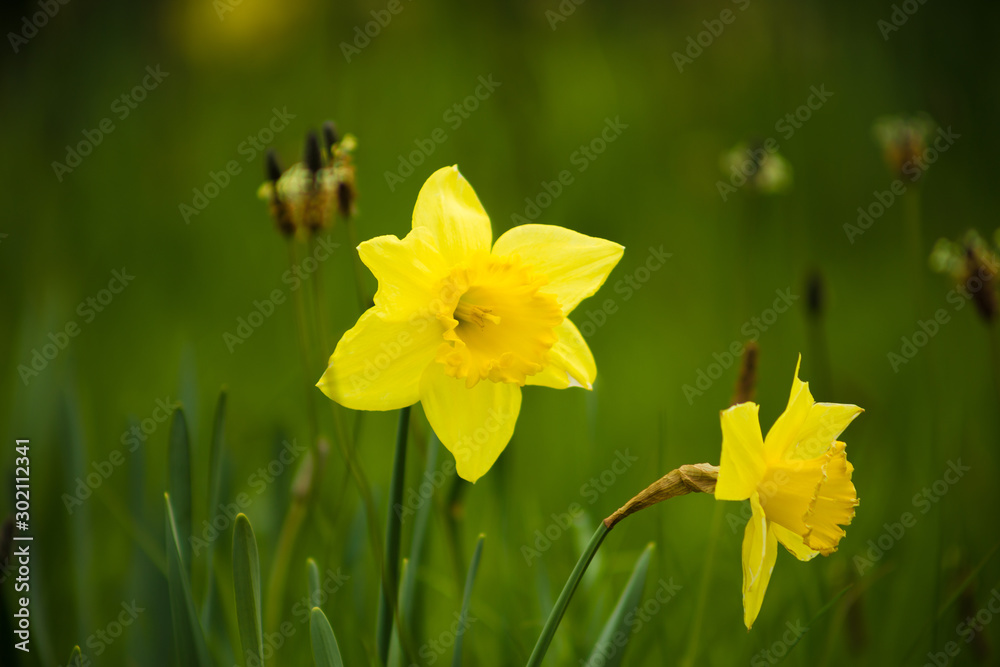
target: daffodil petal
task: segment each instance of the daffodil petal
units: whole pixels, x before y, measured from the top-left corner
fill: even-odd
[[[756,493],[750,496],[752,516],[746,527],[742,549],[744,622],[748,630],[751,628],[760,610],[776,559],[777,551],[777,538],[761,507]]]
[[[810,408],[792,443],[783,453],[783,457],[788,459],[807,460],[823,455],[837,440],[840,435],[855,418],[862,413],[863,409],[855,405],[830,403],[816,403]]]
[[[577,328],[568,318],[554,329],[559,339],[548,352],[548,364],[540,373],[527,377],[526,384],[560,389],[575,386],[591,389],[597,373],[596,364],[588,345]]]
[[[328,397],[346,407],[357,410],[392,410],[411,405],[419,400],[421,378],[426,368],[433,360],[441,341],[442,326],[438,322],[421,318],[412,321],[388,322],[381,315],[378,309],[372,308],[364,313],[353,328],[344,334],[330,359],[328,367],[317,385]]]
[[[715,493],[716,498],[720,500],[744,500],[753,494],[765,471],[765,464],[763,456],[763,440],[761,435],[758,417],[759,406],[751,401],[733,406],[721,412],[721,422],[723,439],[719,473]]]
[[[431,175],[420,190],[413,213],[412,224],[413,229],[424,227],[428,228],[441,255],[449,265],[457,264],[470,255],[477,252],[489,252],[492,239],[492,233],[490,221],[472,187],[459,172],[457,166],[441,168]]]
[[[779,542],[794,556],[801,561],[809,561],[816,557],[820,552],[812,549],[805,544],[804,538],[800,535],[774,522],[769,522],[769,529],[774,532]]]
[[[801,354],[798,360],[788,403],[785,410],[778,418],[768,432],[765,442],[766,455],[769,460],[776,460],[782,458],[787,450],[794,445],[796,436],[806,420],[815,401],[811,393],[807,382],[802,382],[798,376],[801,359]]]
[[[469,389],[464,380],[447,375],[442,364],[434,363],[426,369],[420,384],[420,399],[429,423],[444,446],[455,456],[458,475],[464,479],[474,483],[491,468],[510,440],[521,405],[521,387],[513,383],[482,381]]]
[[[430,307],[442,296],[438,293],[442,279],[448,275],[449,267],[435,245],[433,236],[429,229],[421,227],[413,230],[402,239],[390,235],[377,237],[362,243],[358,248],[360,257],[378,280],[378,290],[374,298],[375,305],[382,312],[384,319],[391,321],[411,320],[415,317],[433,317]]]
[[[622,257],[624,248],[617,243],[589,236],[558,226],[528,224],[513,228],[502,235],[493,246],[493,254],[500,256],[518,255],[524,263],[546,277],[549,282],[540,290],[554,295],[563,309],[564,314],[568,314],[584,299],[594,294],[603,284],[611,271]]]

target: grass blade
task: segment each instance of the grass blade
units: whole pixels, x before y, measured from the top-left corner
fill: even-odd
[[[168,442],[168,490],[178,538],[177,543],[179,548],[182,566],[190,580],[191,548],[187,538],[192,534],[192,507],[191,484],[190,441],[183,409],[178,407],[173,414]]]
[[[68,662],[66,667],[83,667],[82,656],[81,650],[79,645],[76,645],[72,651]]]
[[[307,572],[309,593],[310,607],[321,607],[322,593],[320,579],[320,575],[317,564],[314,559],[310,558],[307,561]]]
[[[649,544],[640,556],[624,589],[616,605],[603,628],[593,649],[585,664],[586,666],[599,665],[606,667],[616,667],[621,664],[627,644],[614,641],[617,636],[630,637],[629,627],[626,621],[627,616],[638,607],[646,579],[653,548],[653,544]]]
[[[211,667],[211,662],[201,625],[195,610],[188,574],[183,564],[180,541],[169,492],[165,497],[166,527],[166,541],[168,582],[175,643],[178,662],[182,667]]]
[[[479,565],[485,538],[485,534],[480,534],[470,564],[466,580],[461,611],[453,656],[452,667],[461,667],[461,652],[464,635],[468,625],[469,611],[472,589]]]
[[[314,607],[310,615],[310,631],[314,660],[316,667],[343,667],[343,662],[336,639],[329,621],[321,609]]]
[[[250,522],[241,512],[237,517],[234,530],[233,547],[233,579],[237,620],[245,664],[258,666],[263,664],[263,639],[261,605],[261,588],[259,558],[256,540]]]
[[[571,599],[589,565],[609,531],[607,525],[602,521],[582,554],[558,598],[545,624],[529,659],[526,667],[539,667],[545,655]]]
[[[223,388],[219,396],[214,417],[209,459],[208,501],[207,510],[209,519],[220,503],[224,441],[225,417],[227,394]],[[203,623],[204,627],[211,627],[212,603],[214,591],[214,559],[215,539],[208,543],[206,550],[206,567],[205,590],[202,612]]]
[[[398,584],[400,557],[401,517],[395,508],[402,505],[403,488],[405,481],[405,472],[406,452],[410,407],[400,409],[389,501],[387,506],[386,545],[382,567],[382,581],[379,600],[376,641],[379,659],[383,665],[388,664],[388,657],[392,634],[394,610],[398,607]]]

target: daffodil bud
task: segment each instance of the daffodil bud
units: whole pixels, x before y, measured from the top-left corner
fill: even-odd
[[[604,520],[605,525],[609,530],[626,516],[671,498],[692,493],[714,493],[718,476],[719,467],[706,463],[690,465],[684,465],[677,469],[671,471],[649,486]]]

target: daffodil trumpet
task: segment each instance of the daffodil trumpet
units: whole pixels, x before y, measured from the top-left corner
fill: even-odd
[[[592,388],[597,374],[595,361],[581,333],[567,317],[578,304],[598,290],[622,256],[623,246],[556,226],[532,224],[512,228],[494,242],[490,220],[472,188],[454,166],[436,170],[421,189],[414,207],[411,230],[403,239],[382,235],[358,246],[360,258],[379,281],[373,305],[340,340],[318,385],[330,399],[355,410],[393,410],[420,402],[428,421],[444,446],[455,456],[458,475],[473,483],[490,469],[510,440],[520,408],[523,385]]]

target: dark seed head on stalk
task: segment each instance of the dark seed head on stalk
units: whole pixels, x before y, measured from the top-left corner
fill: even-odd
[[[306,166],[312,174],[314,179],[317,173],[322,167],[322,158],[319,143],[315,131],[311,131],[307,134],[304,155],[304,162]]]
[[[275,151],[273,148],[269,148],[266,153],[265,168],[266,176],[267,180],[276,183],[280,178],[283,171],[280,165],[279,160]]]
[[[822,317],[826,303],[825,287],[822,275],[819,270],[814,270],[808,275],[806,283],[806,297],[807,312],[808,316],[814,319],[818,319]]]
[[[997,316],[998,307],[995,286],[996,270],[973,243],[965,243],[965,254],[967,277],[965,281],[965,288],[969,293],[980,315],[987,323],[991,323]]]
[[[735,405],[753,400],[755,393],[757,377],[757,366],[759,349],[756,342],[750,341],[745,344],[739,375],[730,405]]]

